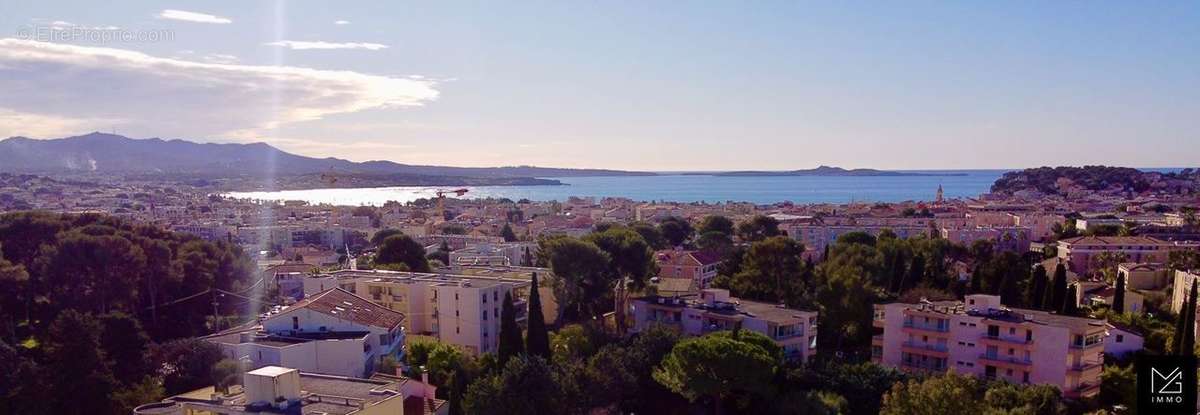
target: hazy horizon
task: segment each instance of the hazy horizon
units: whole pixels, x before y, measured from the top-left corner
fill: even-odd
[[[116,131],[123,136],[176,138],[207,142],[262,142],[305,156],[468,167],[523,165],[653,171],[796,170],[822,165],[889,170],[1002,170],[1051,165],[1185,166],[1200,158],[1195,135],[1200,125],[1200,10],[1188,1],[1148,6],[1122,3],[922,4],[701,4],[648,6],[642,3],[576,4],[549,2],[502,4],[293,3],[278,0],[258,2],[135,1],[101,5],[77,1],[8,4],[0,21],[0,100],[0,137],[60,138],[88,131]]]

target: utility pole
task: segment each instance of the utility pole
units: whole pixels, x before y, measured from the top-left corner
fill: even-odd
[[[219,304],[217,300],[217,295],[218,295],[217,291],[213,291],[210,289],[212,293],[213,318],[213,332],[219,331],[218,308]]]

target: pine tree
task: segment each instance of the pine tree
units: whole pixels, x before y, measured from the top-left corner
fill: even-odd
[[[501,325],[499,335],[498,354],[497,358],[502,368],[511,357],[515,357],[524,353],[521,329],[516,321],[516,313],[512,297],[511,292],[507,292],[505,296],[502,307],[501,316]]]
[[[1029,301],[1031,308],[1040,310],[1043,309],[1048,281],[1045,267],[1039,264],[1034,267],[1033,272],[1030,295]]]
[[[1074,316],[1078,314],[1077,304],[1078,292],[1078,284],[1072,284],[1069,288],[1063,302],[1060,314],[1067,316]]]
[[[1126,276],[1123,272],[1118,275],[1116,283],[1114,298],[1112,305],[1112,311],[1119,313],[1123,313],[1125,309]]]
[[[529,299],[528,303],[529,307],[527,323],[528,327],[526,337],[526,350],[530,356],[534,356],[541,357],[549,361],[551,358],[551,353],[547,329],[544,320],[538,287],[538,278],[536,273],[533,273]]]
[[[1060,262],[1056,267],[1051,292],[1051,299],[1050,303],[1046,305],[1047,309],[1058,311],[1062,309],[1067,293],[1067,282],[1065,266]]]

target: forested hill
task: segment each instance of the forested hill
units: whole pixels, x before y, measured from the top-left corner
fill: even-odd
[[[460,167],[402,164],[389,161],[356,162],[330,157],[318,158],[293,154],[264,143],[202,143],[177,139],[165,140],[157,138],[135,139],[118,135],[95,132],[86,135],[46,140],[16,137],[0,140],[0,172],[21,173],[44,173],[181,174],[207,177],[296,175],[333,173],[340,176],[364,176],[377,179],[406,179],[416,176],[470,178],[476,181],[544,177],[653,175],[650,173],[595,169],[552,168],[527,166],[487,167]],[[551,183],[519,183],[524,184],[555,184]]]
[[[1080,167],[1061,166],[1033,168],[1006,173],[991,186],[992,193],[1011,194],[1022,191],[1034,191],[1045,194],[1067,195],[1074,191],[1084,191],[1108,193],[1141,193],[1151,191],[1174,193],[1196,192],[1200,185],[1200,173],[1193,169],[1185,169],[1177,173],[1168,173],[1138,170],[1134,168],[1106,166],[1086,166]]]
[[[235,244],[212,243],[147,225],[137,225],[107,216],[20,212],[0,215],[0,374],[0,413],[40,414],[83,413],[128,414],[133,406],[215,383],[213,367],[222,357],[212,344],[188,338],[210,332],[213,311],[211,289],[238,293],[250,288],[254,266]],[[218,296],[218,311],[224,316],[245,315],[249,308],[243,299],[230,295]]]

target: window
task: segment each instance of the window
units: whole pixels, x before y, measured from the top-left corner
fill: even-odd
[[[381,345],[386,345],[390,343],[389,339],[387,334],[380,334],[379,336],[379,340]]]
[[[483,321],[487,321],[488,319],[488,314],[485,309],[482,313],[482,319]]]
[[[481,299],[482,303],[486,304],[487,302],[487,298],[486,293],[481,295]]]
[[[990,337],[998,337],[999,335],[999,327],[995,325],[989,325],[988,328],[987,335]]]
[[[493,294],[493,300],[495,301],[499,301],[498,298],[498,291],[494,291]]]
[[[1013,374],[1013,370],[1011,369],[1006,369],[1006,376],[1012,376]]]
[[[298,317],[294,316],[292,318],[292,322],[293,330],[298,330],[299,328],[299,326]]]
[[[1009,335],[1015,335],[1015,328],[1010,327],[1009,330]]]
[[[1116,342],[1118,343],[1122,343],[1123,341],[1123,335],[1119,334],[1117,335],[1116,336]]]
[[[996,371],[996,367],[988,365],[986,366],[985,367],[985,376],[990,378],[994,378],[995,377],[997,373]]]
[[[1024,371],[1023,374],[1023,382],[1025,383],[1029,383],[1030,374],[1028,371]]]
[[[1032,342],[1033,338],[1032,334],[1032,330],[1026,330],[1026,342]]]
[[[493,311],[493,317],[494,317],[498,318],[499,310],[498,308],[494,308]]]

